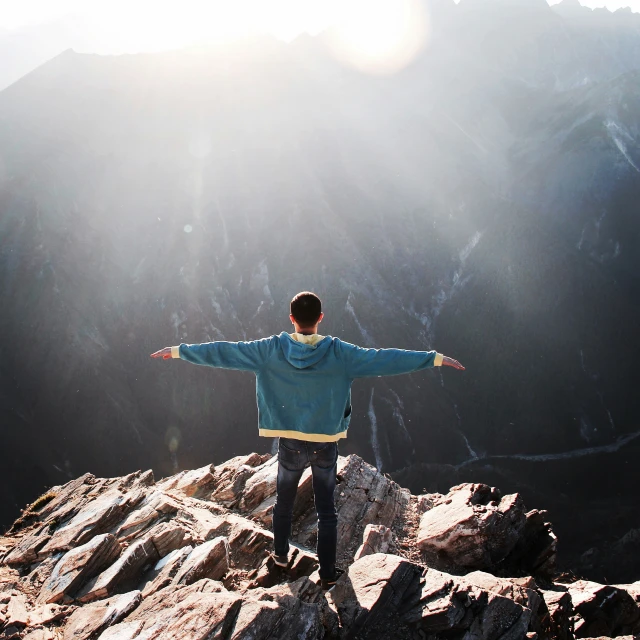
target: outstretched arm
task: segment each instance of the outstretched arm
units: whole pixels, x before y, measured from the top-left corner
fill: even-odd
[[[349,377],[354,378],[397,375],[415,372],[437,366],[449,366],[461,370],[465,369],[458,361],[433,351],[414,351],[398,349],[367,349],[342,342],[342,354]]]
[[[262,367],[268,356],[270,338],[247,342],[234,342],[220,341],[198,344],[182,344],[178,346],[166,347],[152,354],[151,357],[164,359],[179,358],[195,364],[227,369],[258,371]]]

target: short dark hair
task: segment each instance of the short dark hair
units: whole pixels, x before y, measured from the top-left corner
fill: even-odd
[[[290,312],[298,325],[302,328],[309,328],[316,325],[322,312],[322,307],[320,298],[312,292],[305,291],[297,294],[292,300],[290,306]]]

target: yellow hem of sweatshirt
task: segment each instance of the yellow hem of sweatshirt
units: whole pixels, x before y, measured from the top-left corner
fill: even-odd
[[[305,433],[294,430],[281,430],[259,429],[259,435],[263,437],[283,437],[312,442],[334,442],[347,436],[346,431],[333,435],[309,433]]]
[[[313,334],[309,335],[295,332],[288,335],[293,339],[299,342],[310,345],[315,345],[325,337],[319,334]]]
[[[434,366],[439,367],[437,366],[442,366],[443,360],[443,354],[437,353],[434,362]]]
[[[180,358],[179,351],[179,346],[172,346],[171,349],[171,357],[175,359],[177,358],[178,359]]]

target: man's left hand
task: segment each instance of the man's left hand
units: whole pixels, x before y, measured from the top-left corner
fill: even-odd
[[[152,353],[150,357],[154,358],[158,358],[169,359],[172,357],[171,352],[171,347],[166,347],[154,353]]]
[[[443,358],[442,365],[452,367],[459,370],[465,370],[465,367],[455,359],[445,356],[443,356]]]

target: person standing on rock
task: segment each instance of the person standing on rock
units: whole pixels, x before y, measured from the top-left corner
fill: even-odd
[[[297,294],[291,301],[289,317],[296,331],[249,342],[215,342],[167,347],[150,355],[154,358],[179,358],[195,364],[227,369],[253,371],[256,376],[260,436],[279,438],[277,487],[277,495],[273,513],[274,561],[279,567],[287,567],[293,508],[299,481],[305,468],[310,466],[318,521],[317,551],[322,588],[330,588],[336,581],[337,516],[334,504],[338,452],[337,441],[346,436],[351,416],[351,384],[357,378],[387,376],[415,372],[437,366],[448,366],[461,370],[465,369],[459,362],[436,352],[362,348],[336,338],[318,334],[318,326],[323,318],[321,301],[317,295],[306,291]]]

